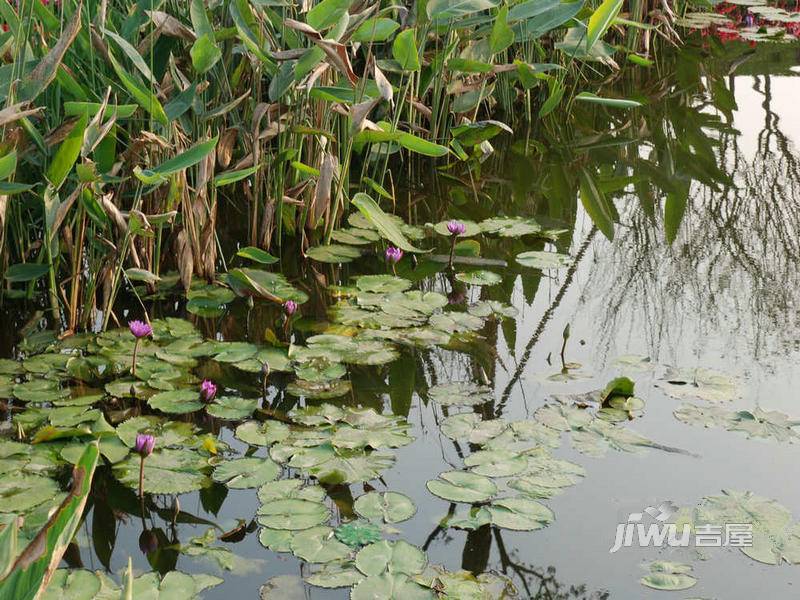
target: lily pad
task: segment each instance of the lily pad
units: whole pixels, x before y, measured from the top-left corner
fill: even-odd
[[[332,528],[325,526],[317,526],[297,532],[293,537],[290,544],[291,550],[296,557],[311,563],[325,563],[346,558],[350,553],[350,547],[335,539]]]
[[[356,513],[367,519],[381,519],[388,523],[398,523],[407,520],[415,514],[417,509],[412,500],[403,494],[395,492],[388,492],[380,493],[376,491],[372,491],[355,499],[353,507]]]
[[[490,286],[498,284],[502,281],[502,277],[496,273],[485,270],[476,270],[474,271],[457,273],[454,277],[458,280],[465,283],[478,286]]]
[[[529,251],[521,253],[516,256],[516,262],[523,266],[542,270],[549,269],[556,269],[568,267],[572,263],[572,258],[568,255],[553,252],[543,251]]]
[[[739,394],[739,388],[735,379],[723,373],[709,369],[701,368],[690,368],[682,369],[670,368],[659,385],[670,395],[680,399],[691,397],[713,402],[725,402],[735,399]]]
[[[396,292],[402,292],[408,290],[412,284],[409,280],[402,278],[389,275],[366,275],[356,278],[356,286],[358,290],[362,292],[386,294]]]
[[[164,494],[177,494],[195,491],[211,484],[211,479],[202,472],[209,467],[208,460],[198,453],[187,449],[164,448],[155,452],[145,460],[144,477],[144,491],[149,493]],[[138,488],[140,459],[138,455],[131,455],[115,467],[114,472],[118,480],[134,489]]]
[[[550,524],[556,518],[551,510],[537,501],[521,497],[511,497],[494,500],[487,508],[491,516],[492,524],[503,528],[521,531],[528,531],[542,528]]]
[[[306,252],[306,256],[319,262],[336,264],[347,263],[361,256],[361,251],[356,247],[339,244],[326,245],[311,247]]]
[[[151,408],[156,409],[169,414],[187,414],[201,409],[205,404],[201,401],[197,390],[172,390],[158,393],[148,399],[148,403]]]
[[[432,590],[417,583],[405,574],[384,573],[384,574],[365,578],[353,588],[349,600],[433,600],[434,596]]]
[[[438,479],[427,481],[427,489],[433,494],[448,501],[469,503],[484,502],[488,500],[497,493],[497,487],[492,480],[484,476],[464,471],[449,471],[440,474]]]
[[[504,432],[508,426],[507,421],[500,419],[483,420],[477,413],[462,413],[448,416],[441,422],[440,427],[442,433],[452,440],[461,442],[465,441],[471,444],[483,445]]]
[[[0,513],[23,513],[45,502],[50,502],[59,491],[59,485],[50,478],[38,475],[15,473],[9,473],[0,478]]]
[[[383,540],[369,545],[361,549],[356,555],[355,564],[359,571],[368,576],[377,576],[386,572],[413,575],[422,573],[427,563],[427,558],[424,552],[418,548],[402,540],[392,542]]]
[[[258,407],[258,399],[248,399],[230,396],[223,396],[215,399],[214,402],[206,407],[207,413],[217,418],[229,420],[237,420],[249,417]]]
[[[524,455],[508,450],[498,449],[476,451],[464,459],[464,464],[470,468],[471,472],[488,477],[506,477],[518,474],[524,471],[527,467],[527,459]]]
[[[240,440],[248,444],[255,446],[270,446],[276,442],[282,441],[290,435],[290,430],[287,424],[277,421],[266,421],[262,423],[255,421],[249,421],[238,426],[235,431],[235,437]]]
[[[691,566],[686,564],[663,561],[655,561],[649,565],[650,574],[640,579],[640,581],[644,586],[659,590],[670,591],[676,591],[688,589],[692,587],[697,583],[697,579],[688,574],[691,570]]]
[[[226,484],[230,488],[241,489],[257,487],[275,479],[280,473],[280,468],[275,462],[268,458],[246,457],[223,462],[216,466],[213,475],[215,481]]]
[[[493,391],[487,386],[469,382],[452,382],[454,383],[438,384],[428,389],[428,397],[439,404],[445,406],[453,405],[468,406],[472,406],[484,403],[493,399]]]
[[[323,503],[306,500],[289,498],[276,500],[261,506],[258,512],[258,521],[261,525],[274,529],[291,530],[291,531],[308,529],[325,522],[330,518],[330,511]]]

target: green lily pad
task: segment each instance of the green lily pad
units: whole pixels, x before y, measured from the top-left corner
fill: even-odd
[[[449,416],[441,422],[440,427],[443,434],[454,441],[465,442],[472,444],[483,445],[504,432],[508,427],[507,421],[500,419],[483,420],[477,413],[462,413]]]
[[[481,227],[476,223],[472,221],[460,221],[466,228],[465,233],[459,235],[456,237],[461,238],[472,237],[481,233]],[[442,221],[434,225],[434,231],[438,234],[447,237],[452,237],[452,235],[447,228],[447,226],[450,221]]]
[[[276,442],[282,441],[290,435],[290,429],[287,425],[279,421],[267,421],[260,423],[256,421],[249,421],[238,426],[235,431],[235,437],[240,440],[248,444],[255,446],[270,446]]]
[[[523,266],[541,270],[565,268],[571,264],[572,258],[568,255],[553,252],[543,251],[529,251],[521,253],[516,256],[516,262]]]
[[[305,578],[306,582],[317,587],[328,588],[333,588],[350,587],[358,583],[364,579],[363,575],[353,567],[346,563],[329,563]]]
[[[272,577],[264,584],[259,589],[259,600],[305,600],[307,597],[305,587],[301,578],[295,575],[278,575]]]
[[[361,251],[357,248],[340,244],[325,245],[312,247],[305,252],[307,257],[320,262],[336,264],[347,263],[361,256]]]
[[[258,487],[276,478],[280,473],[280,467],[275,462],[268,458],[246,457],[223,462],[217,465],[213,474],[213,479],[218,482],[224,483],[230,488],[241,489]]]
[[[542,228],[534,219],[519,217],[498,217],[486,219],[479,224],[482,231],[489,234],[496,234],[502,237],[520,237],[526,235],[535,235],[542,232]]]
[[[319,526],[303,530],[295,533],[290,544],[292,553],[299,558],[311,563],[325,563],[343,559],[350,554],[350,547],[336,539],[331,528],[326,526]]]
[[[291,498],[276,500],[264,505],[259,509],[258,523],[268,528],[294,531],[308,529],[325,522],[330,518],[330,511],[325,505],[319,502]]]
[[[491,316],[499,318],[515,318],[518,314],[518,310],[514,307],[498,301],[490,300],[485,301],[480,301],[474,304],[470,305],[467,309],[470,314],[481,317],[486,318]]]
[[[355,279],[357,289],[361,292],[383,294],[406,291],[411,287],[412,283],[406,279],[390,275],[364,275]]]
[[[315,399],[328,399],[340,397],[349,393],[351,389],[351,385],[349,381],[345,380],[336,380],[332,381],[316,382],[299,379],[291,383],[286,386],[286,392],[294,396]]]
[[[366,519],[381,519],[388,523],[398,523],[409,519],[415,514],[417,509],[412,500],[403,494],[395,492],[388,492],[380,493],[376,491],[372,491],[355,499],[353,507],[355,512]]]
[[[469,468],[471,472],[488,477],[505,477],[515,475],[524,471],[527,467],[527,458],[523,455],[509,450],[497,449],[490,450],[481,450],[473,453],[465,458],[464,463]]]
[[[250,399],[228,396],[223,396],[215,399],[214,402],[206,407],[207,413],[217,418],[229,420],[237,420],[249,417],[258,407],[258,399]]]
[[[18,473],[11,473],[0,478],[0,513],[23,513],[45,502],[50,502],[59,491],[59,485],[51,479],[43,476]]]
[[[428,398],[444,406],[454,405],[467,406],[472,406],[484,403],[493,399],[493,391],[487,386],[469,382],[452,382],[454,383],[439,384],[428,389]]]
[[[431,493],[441,498],[454,502],[474,503],[486,501],[497,493],[497,487],[491,479],[477,474],[463,471],[449,471],[440,474],[438,479],[428,481],[426,485]]]
[[[640,579],[640,582],[645,586],[654,589],[668,591],[675,591],[684,590],[692,587],[697,583],[697,579],[688,574],[691,570],[691,566],[686,564],[663,561],[655,561],[649,565],[650,574]]]
[[[499,283],[503,280],[501,276],[493,272],[485,270],[477,270],[473,271],[456,273],[455,278],[458,280],[465,283],[478,286],[491,286]]]
[[[101,580],[97,575],[90,571],[83,569],[58,569],[54,573],[40,600],[94,600],[101,589]]]
[[[156,451],[146,459],[144,471],[144,491],[149,493],[162,494],[178,494],[198,490],[211,484],[211,479],[202,472],[209,468],[208,459],[193,451],[186,449],[164,448]],[[119,481],[134,489],[138,489],[140,456],[133,454],[114,467],[114,473]]]
[[[382,534],[381,529],[376,525],[370,522],[357,520],[343,523],[337,527],[334,533],[339,540],[352,548],[357,548],[382,540]]]
[[[732,400],[739,395],[739,388],[735,379],[723,373],[709,369],[701,368],[692,368],[680,369],[670,368],[659,385],[671,396],[682,399],[689,397],[697,398],[711,402],[724,402]]]
[[[433,600],[434,596],[432,590],[415,582],[408,575],[402,574],[385,573],[380,575],[367,577],[355,586],[350,594],[350,600]]]
[[[407,575],[415,575],[423,572],[427,563],[427,558],[424,552],[418,548],[402,540],[392,542],[384,540],[369,545],[363,548],[355,556],[355,566],[366,576],[377,576],[386,572],[397,573],[403,573]]]
[[[491,521],[493,525],[504,528],[521,531],[528,531],[542,528],[550,524],[556,518],[551,510],[537,501],[522,497],[512,497],[494,500],[487,508],[491,516]]]
[[[148,399],[148,403],[151,408],[170,414],[185,414],[197,411],[206,406],[200,399],[198,390],[172,390],[158,393]]]

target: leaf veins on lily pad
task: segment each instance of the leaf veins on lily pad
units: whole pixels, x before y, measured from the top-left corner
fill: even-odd
[[[669,395],[681,399],[689,397],[696,398],[710,402],[724,402],[732,400],[739,395],[739,389],[737,381],[733,378],[723,373],[709,369],[701,368],[687,368],[683,369],[669,368],[660,385]]]
[[[445,406],[451,405],[472,406],[484,403],[493,399],[493,391],[487,386],[470,382],[452,382],[454,383],[438,384],[428,389],[428,397],[439,404]]]
[[[372,491],[355,499],[353,508],[357,514],[367,519],[378,519],[390,523],[398,523],[407,520],[415,514],[417,509],[412,500],[403,494],[395,492],[383,492]]]
[[[649,565],[650,574],[640,579],[640,581],[644,586],[659,590],[670,591],[675,591],[684,590],[692,587],[697,583],[697,579],[689,574],[693,568],[690,565],[665,561],[655,561]]]
[[[464,471],[449,471],[440,474],[438,479],[427,481],[427,488],[433,494],[441,498],[454,502],[474,503],[486,501],[497,493],[497,487],[492,480],[484,476]]]

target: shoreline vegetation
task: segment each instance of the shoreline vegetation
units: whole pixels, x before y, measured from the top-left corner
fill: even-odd
[[[309,6],[258,0],[170,2],[93,2],[24,0],[0,6],[0,19],[7,23],[0,37],[3,142],[0,151],[0,223],[5,298],[29,297],[44,287],[50,313],[66,332],[79,330],[119,322],[113,311],[120,289],[143,283],[153,291],[166,267],[177,271],[186,290],[194,278],[211,282],[227,268],[220,250],[218,227],[227,203],[245,199],[248,239],[241,241],[256,262],[267,264],[287,237],[299,238],[301,248],[330,243],[360,193],[390,214],[397,201],[398,176],[410,176],[428,161],[445,170],[456,163],[476,164],[492,152],[491,139],[514,131],[495,114],[531,121],[552,118],[575,102],[597,103],[626,111],[638,101],[604,96],[583,89],[619,70],[618,60],[650,66],[653,36],[679,39],[663,16],[655,18],[639,3],[623,12],[623,0],[601,2],[533,0],[504,5],[494,0],[433,0],[408,7],[346,0],[326,0]]]

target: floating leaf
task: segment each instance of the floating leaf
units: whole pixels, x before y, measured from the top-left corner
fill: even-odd
[[[502,277],[494,272],[483,270],[476,270],[476,271],[457,273],[454,277],[458,280],[468,284],[480,286],[489,286],[498,284],[502,281]]]
[[[279,466],[269,458],[246,457],[223,462],[217,465],[213,474],[213,479],[218,482],[224,483],[230,488],[241,489],[258,487],[274,479],[279,475],[281,470]]]
[[[691,566],[686,564],[663,561],[655,561],[649,565],[650,574],[640,579],[640,581],[644,586],[659,590],[670,591],[677,591],[687,589],[693,586],[697,583],[697,579],[688,574],[691,570]]]
[[[174,414],[187,414],[201,409],[204,405],[200,398],[198,390],[175,390],[158,393],[148,399],[148,403],[151,408],[159,410],[165,413]]]
[[[527,460],[525,456],[509,450],[497,449],[476,451],[464,459],[464,464],[474,473],[489,477],[505,477],[518,474],[527,469]]]
[[[335,244],[326,245],[311,247],[306,252],[306,256],[319,262],[336,264],[347,263],[361,256],[361,251],[357,248],[350,246]]]
[[[381,519],[388,523],[398,523],[411,518],[416,512],[416,507],[411,499],[404,495],[396,492],[388,492],[380,493],[375,490],[357,498],[354,503],[353,508],[356,513],[367,519]]]
[[[497,487],[491,479],[477,474],[463,471],[449,471],[440,474],[438,479],[428,481],[426,485],[429,491],[435,495],[448,501],[470,503],[483,502],[491,498],[497,491]]]
[[[677,398],[693,397],[712,402],[719,402],[730,401],[739,395],[737,382],[729,376],[723,373],[709,369],[701,368],[690,368],[682,369],[670,368],[659,385],[670,395]]]
[[[222,419],[233,420],[237,420],[249,417],[258,408],[258,399],[250,399],[228,396],[223,396],[215,399],[213,403],[207,406],[206,410],[209,415]]]
[[[330,510],[323,503],[306,500],[290,498],[276,500],[262,505],[258,512],[258,520],[261,525],[274,529],[289,530],[301,530],[308,529],[325,522],[330,518]]]
[[[516,256],[516,261],[523,266],[534,268],[542,270],[549,269],[556,269],[568,267],[572,260],[570,256],[554,252],[540,251],[529,251],[521,253]]]
[[[452,440],[461,442],[465,441],[471,444],[483,445],[507,430],[508,424],[502,419],[483,420],[477,413],[463,413],[448,416],[440,425],[441,432]]]
[[[334,532],[335,536],[341,541],[351,547],[356,548],[382,540],[381,529],[376,525],[363,521],[352,521],[350,522],[341,524]]]
[[[356,555],[355,564],[359,571],[368,576],[377,576],[386,572],[413,575],[421,573],[427,564],[425,553],[418,548],[402,540],[396,542],[382,541],[371,544],[361,549]]]
[[[319,526],[299,531],[293,536],[290,544],[291,550],[298,558],[311,563],[324,563],[342,559],[350,555],[350,547],[335,539],[332,528],[325,526]]]
[[[542,528],[550,524],[556,518],[551,510],[537,501],[521,497],[513,497],[499,499],[492,502],[487,508],[491,516],[491,523],[496,526],[519,531],[528,531]]]
[[[469,382],[452,382],[454,383],[441,384],[431,387],[428,391],[428,397],[439,404],[445,406],[453,405],[472,406],[484,403],[493,399],[493,391],[487,386]]]
[[[267,421],[260,423],[253,421],[249,421],[240,425],[236,428],[235,435],[238,439],[248,444],[256,446],[269,446],[276,442],[282,441],[288,437],[290,433],[289,428],[286,424],[278,421]]]

